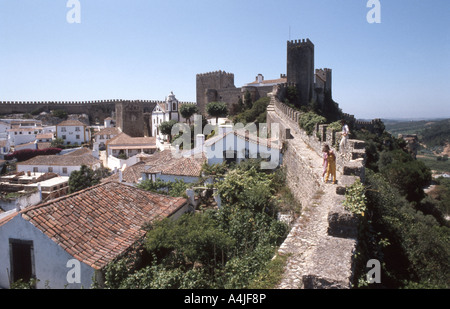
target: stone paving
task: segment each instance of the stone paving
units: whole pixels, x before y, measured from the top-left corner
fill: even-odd
[[[342,217],[340,213],[344,212],[342,204],[344,196],[337,193],[338,186],[330,183],[324,184],[321,179],[322,171],[322,158],[306,144],[298,134],[292,130],[292,138],[289,142],[289,147],[295,147],[295,152],[303,161],[308,163],[319,184],[315,193],[310,197],[308,202],[302,204],[302,213],[293,224],[290,233],[279,249],[279,254],[288,256],[285,272],[282,279],[277,288],[282,289],[323,288],[349,288],[352,275],[352,257],[356,243],[352,237],[338,237],[330,236],[330,216],[338,212],[338,220]],[[338,170],[337,175],[338,183],[344,176]],[[338,230],[340,226],[338,221]]]

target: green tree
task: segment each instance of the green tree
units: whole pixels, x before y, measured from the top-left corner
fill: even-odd
[[[198,113],[198,109],[197,105],[191,104],[182,104],[179,110],[182,117],[183,117],[187,120],[189,120],[189,125],[191,122],[190,118],[195,114]]]
[[[198,262],[209,270],[213,269],[219,264],[224,265],[228,257],[230,249],[234,243],[232,239],[224,232],[216,228],[217,222],[209,216],[202,213],[196,214],[185,214],[177,220],[165,219],[154,224],[152,230],[148,232],[146,239],[145,248],[150,252],[154,252],[159,259],[163,259],[170,264],[174,263],[188,265],[193,265]]]
[[[168,136],[168,141],[171,142],[172,136],[172,130],[173,126],[178,122],[174,120],[168,120],[170,121],[166,121],[162,122],[159,126],[159,129],[161,133]]]
[[[244,95],[244,105],[246,109],[251,109],[253,105],[253,101],[252,98],[251,93],[247,90]]]
[[[207,104],[206,109],[207,113],[212,117],[215,117],[216,121],[216,125],[218,122],[218,118],[221,117],[225,117],[228,113],[228,108],[225,102],[211,102]]]
[[[65,148],[64,142],[65,143],[64,139],[60,138],[55,138],[57,139],[53,139],[51,143],[51,147],[60,148],[62,149]]]
[[[306,112],[308,113],[304,113],[300,116],[299,123],[300,128],[301,128],[306,131],[307,134],[310,135],[312,134],[317,124],[323,124],[326,122],[326,118],[317,114],[313,112]]]
[[[57,117],[61,119],[67,119],[68,115],[68,113],[66,111],[62,110],[54,110],[51,112],[53,117]]]
[[[70,174],[69,181],[69,193],[73,193],[98,184],[100,184],[101,174],[97,173],[92,169],[85,165],[82,165],[79,171],[74,171]]]

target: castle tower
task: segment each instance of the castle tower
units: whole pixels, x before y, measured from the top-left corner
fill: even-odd
[[[116,113],[116,126],[121,129],[121,131],[127,134],[132,137],[142,137],[145,135],[144,128],[144,123],[143,106],[141,102],[126,101],[117,102],[115,107]]]
[[[222,71],[209,72],[211,73],[197,74],[196,77],[196,82],[197,104],[200,113],[205,114],[206,112],[206,106],[209,102],[220,100],[217,96],[217,91],[225,89],[235,89],[234,78],[234,74]]]
[[[303,40],[287,41],[287,82],[296,84],[301,106],[309,103],[313,97],[314,93],[314,44],[308,39],[301,39]]]

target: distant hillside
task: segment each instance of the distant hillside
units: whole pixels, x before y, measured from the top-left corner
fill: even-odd
[[[435,148],[437,147],[442,148],[450,143],[450,119],[446,119],[442,120],[431,120],[409,121],[384,121],[385,126],[387,131],[396,137],[399,134],[417,134],[419,138],[420,143],[423,144],[428,148]]]

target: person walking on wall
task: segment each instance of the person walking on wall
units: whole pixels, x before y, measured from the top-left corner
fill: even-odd
[[[345,120],[341,120],[342,130],[341,136],[341,140],[339,146],[339,150],[343,155],[346,151],[346,150],[348,143],[349,135],[350,133],[349,128]]]
[[[328,180],[331,174],[331,179],[333,180],[333,184],[335,184],[337,183],[336,174],[336,156],[332,149],[329,148],[329,146],[326,146],[327,152],[327,171],[326,175],[325,182],[328,182]]]
[[[323,161],[323,169],[322,180],[324,183],[325,179],[325,176],[327,171],[328,163],[328,155],[329,147],[327,144],[323,147],[322,151]]]

